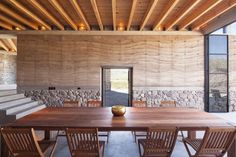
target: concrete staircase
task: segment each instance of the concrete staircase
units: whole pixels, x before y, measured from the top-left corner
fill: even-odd
[[[24,94],[17,94],[17,91],[14,89],[10,89],[12,90],[0,90],[0,124],[3,124],[8,123],[25,116],[32,113],[40,110],[46,107],[44,104],[40,104],[38,101],[34,101],[29,98],[25,97]]]

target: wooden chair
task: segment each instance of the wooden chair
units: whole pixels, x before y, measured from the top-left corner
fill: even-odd
[[[172,100],[164,100],[160,102],[160,107],[176,107],[176,101]]]
[[[133,100],[132,103],[132,107],[147,107],[147,102],[145,101]],[[136,131],[131,132],[134,134],[135,142],[137,142],[137,137],[146,137],[147,133],[148,132],[142,131],[137,131],[139,132]]]
[[[88,100],[87,103],[87,107],[102,107],[102,102],[99,100]],[[109,131],[99,131],[98,136],[103,137],[107,137],[107,144],[109,141],[109,137],[111,132]]]
[[[66,100],[63,102],[63,107],[80,107],[79,102],[80,101]]]
[[[63,103],[63,107],[67,107],[65,108],[70,107],[82,107],[79,105],[79,101],[73,100],[65,100]],[[56,134],[56,138],[63,136],[64,136],[65,138],[66,134],[64,130],[58,130]]]
[[[147,107],[147,103],[148,102],[144,101],[133,100],[132,103],[132,107]]]
[[[194,139],[184,138],[183,141],[187,151],[190,157],[223,157],[225,153],[226,153],[234,139],[236,132],[235,128],[207,128],[207,129],[204,135],[203,139]],[[194,155],[192,155],[188,146],[189,145],[190,146],[196,151]]]
[[[100,100],[88,100],[87,103],[87,107],[102,107],[102,104]]]
[[[89,129],[75,128],[67,128],[66,131],[67,139],[69,147],[71,154],[72,157],[102,157],[104,156],[104,153],[105,141],[99,141],[98,138],[98,130],[93,128]],[[102,152],[102,156],[101,155]]]
[[[5,129],[1,129],[2,136],[8,148],[11,155],[11,157],[43,157],[46,155],[43,153],[47,152],[48,148],[51,147],[52,147],[50,154],[50,157],[53,155],[55,149],[56,143],[56,141],[51,141],[45,140],[37,142],[36,137],[34,130],[35,129],[29,129],[9,128],[3,128]]]
[[[148,157],[152,156],[159,157],[170,157],[172,153],[174,146],[176,142],[178,130],[178,129],[174,127],[172,128],[149,128],[146,139],[138,139],[139,152],[140,156],[141,157]],[[143,148],[143,154],[142,156],[141,149],[141,145]]]

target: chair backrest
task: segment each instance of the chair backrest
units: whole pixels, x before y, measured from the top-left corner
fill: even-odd
[[[81,107],[79,105],[79,101],[67,100],[66,99],[63,103],[63,107]]]
[[[176,107],[176,101],[172,100],[164,100],[160,102],[160,107]]]
[[[132,106],[135,107],[147,107],[147,105],[146,101],[142,101],[134,100],[132,102]]]
[[[100,100],[88,100],[87,103],[87,107],[102,107],[102,104]]]
[[[236,132],[235,128],[208,128],[203,138],[203,141],[199,149],[196,154],[196,155],[217,153],[219,157],[223,156],[226,153],[234,139]]]
[[[36,136],[33,129],[29,129],[11,128],[2,128],[1,131],[3,138],[11,154],[11,156],[16,157],[14,156],[21,157],[33,157],[31,156],[38,157],[44,157],[44,156],[36,139]]]
[[[177,128],[173,127],[169,127],[167,128],[149,128],[149,129],[147,133],[147,141],[144,147],[144,156],[161,153],[163,154],[167,154],[167,156],[170,156],[172,152],[177,138],[178,130]]]
[[[83,156],[96,157],[100,157],[100,153],[98,137],[98,130],[95,128],[88,129],[76,128],[68,128],[67,130],[66,128],[67,139],[69,147],[72,157]]]

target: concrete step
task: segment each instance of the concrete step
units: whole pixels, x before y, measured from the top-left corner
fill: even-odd
[[[8,90],[17,89],[17,85],[15,84],[8,84],[6,85],[0,85],[0,90]]]
[[[18,99],[14,100],[1,103],[0,104],[0,110],[2,110],[2,109],[10,107],[15,106],[19,104],[24,104],[25,103],[33,101],[30,99],[32,98],[20,98],[22,99]]]
[[[18,119],[30,114],[34,112],[36,112],[45,108],[46,108],[46,105],[42,104],[44,105],[39,105],[28,108],[25,109],[20,111],[9,114],[11,117],[11,115],[15,115],[15,118]]]
[[[18,99],[26,97],[23,95],[25,94],[12,94],[14,95],[1,96],[0,99],[0,103],[4,102]]]
[[[23,104],[19,104],[15,106],[10,107],[3,109],[3,113],[4,111],[6,115],[7,115],[17,112],[24,110],[28,108],[30,108],[38,106],[40,104],[36,101],[31,101],[31,102]]]
[[[17,94],[17,90],[13,90],[15,89],[11,90],[0,90],[0,96],[5,96],[10,95]]]

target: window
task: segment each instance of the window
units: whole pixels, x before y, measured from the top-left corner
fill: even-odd
[[[207,59],[208,59],[206,72],[207,70],[207,78],[207,92],[208,96],[207,103],[208,104],[207,109],[210,112],[227,112],[228,110],[228,39],[227,35],[209,35],[207,38],[208,44],[208,48]]]

